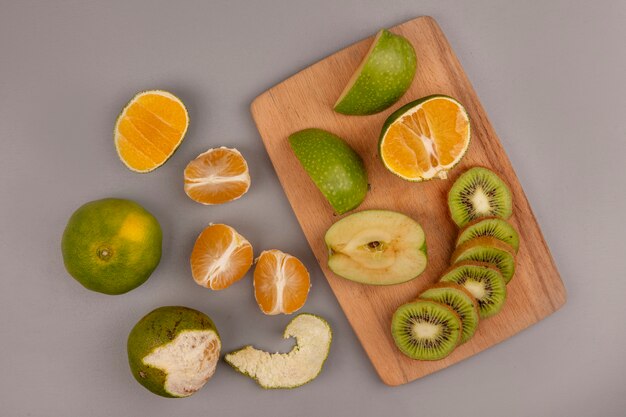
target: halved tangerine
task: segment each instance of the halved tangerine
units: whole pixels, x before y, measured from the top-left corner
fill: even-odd
[[[278,250],[273,249],[262,252],[257,261],[254,273],[254,285],[255,297],[260,308],[266,315],[290,314],[298,310],[305,304],[310,288],[310,279],[309,272],[300,260],[293,256]]]
[[[247,162],[237,149],[221,147],[207,150],[187,165],[184,172],[184,189],[187,195],[195,201],[207,205],[222,204],[239,198],[248,191],[250,184],[250,177]]]
[[[117,152],[123,163],[130,169],[136,172],[144,173],[149,172],[161,166],[172,156],[183,140],[189,124],[189,118],[186,108],[180,99],[168,92],[160,90],[151,90],[137,93],[124,108],[117,119],[114,130],[114,140]]]
[[[470,125],[468,113],[459,102],[450,97],[439,95],[434,95],[417,100],[402,107],[391,115],[386,121],[383,127],[379,144],[380,157],[388,170],[404,179],[411,181],[420,181],[427,180],[437,177],[443,179],[447,178],[447,172],[457,164],[467,151],[470,141]]]
[[[202,230],[196,241],[190,259],[192,275],[198,285],[215,290],[225,289],[237,281],[243,278],[252,265],[253,261],[253,249],[249,242],[233,228],[224,224],[213,224]]]

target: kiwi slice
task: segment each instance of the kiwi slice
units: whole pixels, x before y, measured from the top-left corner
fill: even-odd
[[[473,238],[486,236],[493,237],[510,245],[517,252],[519,248],[519,238],[518,233],[514,227],[505,220],[495,217],[486,217],[477,219],[467,224],[464,228],[460,230],[456,243],[457,247]]]
[[[449,355],[459,343],[462,332],[462,325],[459,316],[449,307],[443,304],[428,300],[420,300],[399,306],[392,318],[391,329],[392,336],[398,349],[409,358],[421,360],[439,360]]]
[[[462,286],[466,289],[476,298],[478,305],[480,317],[485,318],[492,316],[500,311],[505,301],[507,292],[505,281],[498,269],[488,264],[479,262],[465,261],[455,265],[446,272],[441,278],[440,282],[450,282],[458,284]]]
[[[510,190],[506,184],[499,176],[489,169],[481,167],[474,167],[465,172],[455,181],[448,194],[448,202],[451,216],[454,222],[461,228],[471,221],[478,218],[490,216],[508,219],[512,213],[512,196]]]
[[[515,271],[515,251],[511,246],[493,237],[477,237],[466,242],[456,248],[451,257],[451,265],[461,261],[475,261],[488,263],[498,268],[507,284],[513,276]]]
[[[460,318],[462,326],[462,332],[460,344],[467,342],[474,334],[478,326],[479,320],[479,313],[477,300],[469,291],[462,286],[458,284],[450,282],[444,282],[435,284],[419,295],[419,299],[425,299],[434,301],[448,306],[454,310]]]

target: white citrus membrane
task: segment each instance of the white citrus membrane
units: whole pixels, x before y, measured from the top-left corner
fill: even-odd
[[[327,322],[319,317],[308,314],[300,314],[291,321],[286,328],[284,334],[285,339],[292,337],[296,338],[296,345],[289,353],[270,353],[248,346],[240,350],[227,354],[225,360],[238,371],[256,380],[258,384],[265,388],[291,388],[299,386],[311,381],[320,373],[324,362],[328,355],[332,338],[332,332]]]
[[[180,332],[172,341],[153,350],[151,354],[143,358],[144,364],[160,369],[166,374],[164,389],[173,396],[180,397],[187,397],[199,390],[214,374],[221,347],[221,343],[216,333],[211,330],[189,330]]]

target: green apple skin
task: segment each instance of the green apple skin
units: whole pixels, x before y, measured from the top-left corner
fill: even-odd
[[[417,68],[417,58],[414,48],[406,38],[383,29],[379,31],[368,53],[337,101],[334,107],[335,112],[347,115],[368,115],[380,112],[388,108],[399,100],[410,87]]]
[[[289,142],[293,151],[305,170],[328,201],[337,214],[343,214],[358,207],[364,199],[368,190],[367,174],[361,157],[341,138],[329,132],[319,129],[312,128],[297,132],[289,136]]]

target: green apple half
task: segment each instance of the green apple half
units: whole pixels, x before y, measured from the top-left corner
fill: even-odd
[[[328,201],[336,213],[342,214],[355,208],[363,201],[368,190],[367,174],[361,157],[341,138],[325,130],[312,128],[297,132],[289,136],[289,142],[293,151],[307,173]]]
[[[367,115],[377,113],[386,109],[398,101],[410,86],[416,72],[417,60],[414,48],[406,38],[382,29],[377,34],[368,52],[339,97],[334,106],[336,112],[348,115]]]
[[[325,234],[325,242],[329,251],[328,267],[336,274],[346,279],[365,284],[376,285],[390,285],[402,283],[414,279],[425,270],[427,263],[427,254],[425,234],[421,226],[411,218],[401,213],[385,210],[366,210],[349,215],[333,224]]]

